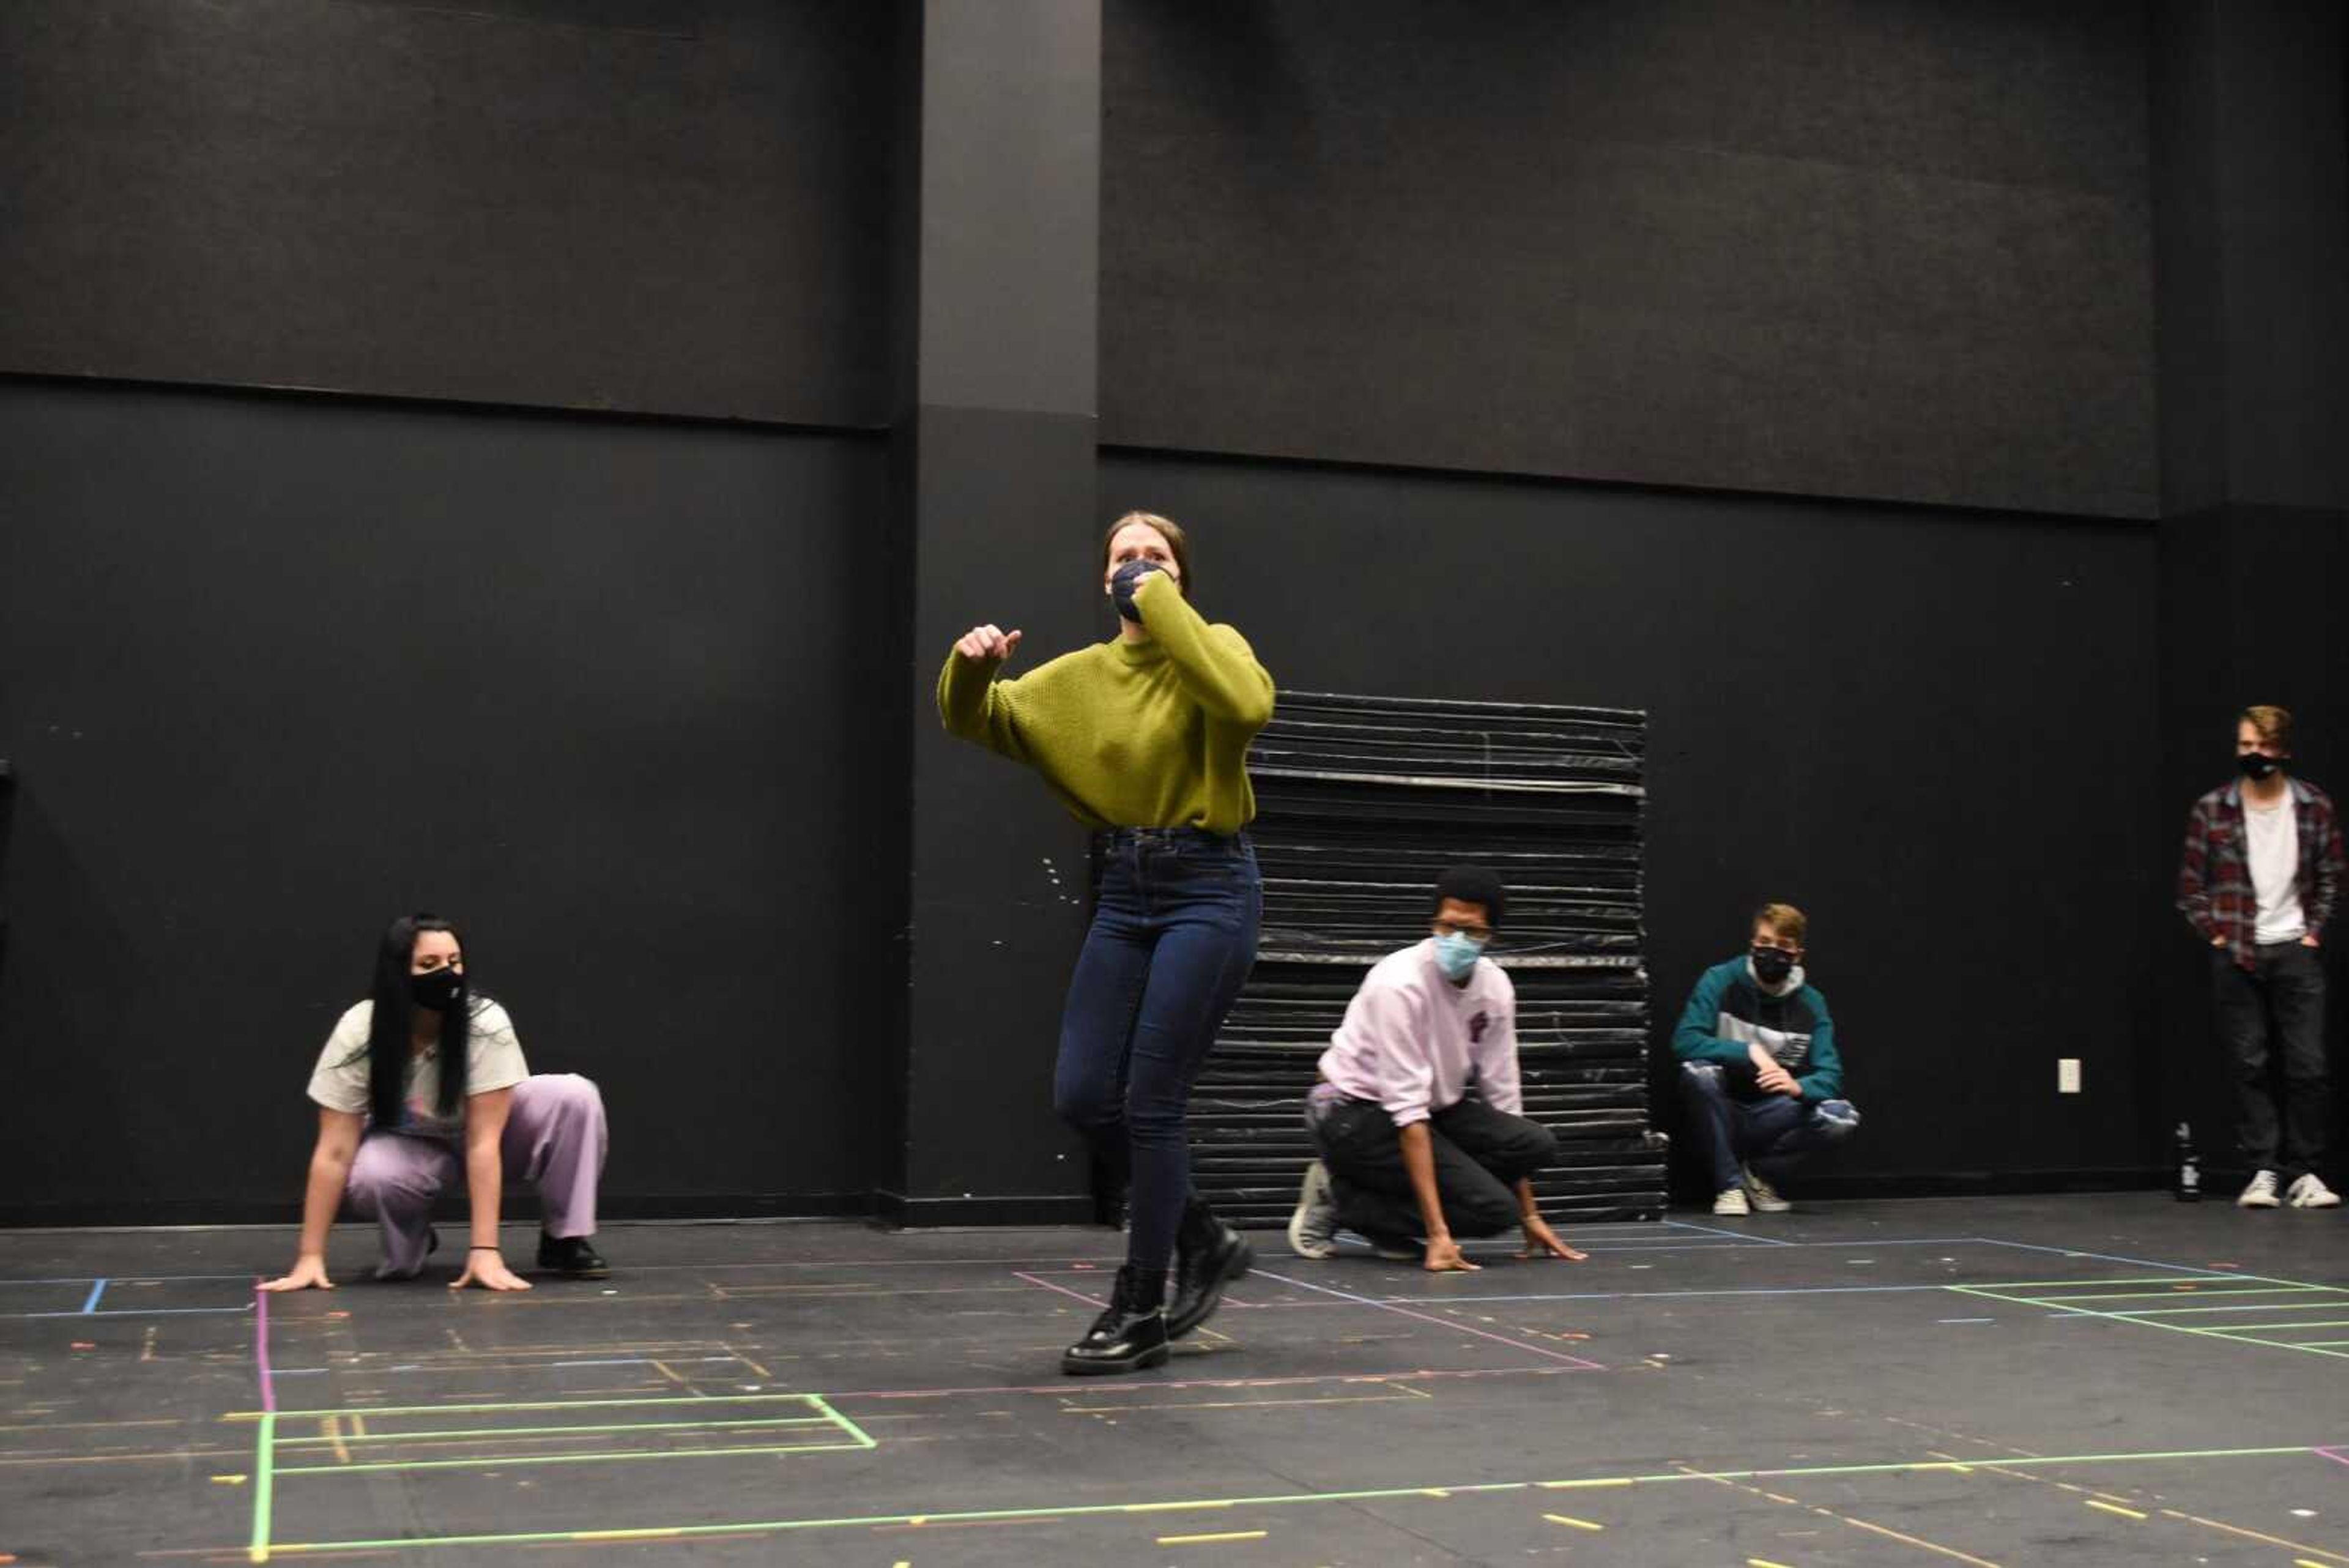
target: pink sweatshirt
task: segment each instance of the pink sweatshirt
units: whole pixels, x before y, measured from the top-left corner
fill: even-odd
[[[1514,984],[1490,959],[1480,959],[1463,987],[1446,980],[1436,961],[1433,938],[1381,960],[1366,977],[1319,1064],[1320,1075],[1350,1098],[1380,1103],[1401,1127],[1461,1101],[1473,1082],[1488,1106],[1512,1115],[1523,1114],[1514,1028]]]

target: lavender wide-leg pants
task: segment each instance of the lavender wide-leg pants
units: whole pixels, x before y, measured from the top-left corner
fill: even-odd
[[[519,1176],[535,1188],[541,1199],[545,1233],[559,1238],[595,1234],[597,1184],[609,1145],[604,1106],[597,1086],[585,1077],[568,1074],[534,1075],[513,1086],[501,1153],[508,1179]],[[430,1249],[430,1212],[442,1188],[462,1179],[461,1149],[434,1139],[389,1133],[368,1135],[359,1146],[347,1181],[347,1199],[356,1213],[378,1222],[384,1256],[377,1278],[409,1278],[419,1272]]]

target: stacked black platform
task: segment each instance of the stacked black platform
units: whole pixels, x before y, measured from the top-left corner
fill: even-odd
[[[1237,1224],[1285,1220],[1311,1151],[1301,1110],[1319,1055],[1369,966],[1426,935],[1429,890],[1444,867],[1468,861],[1494,867],[1511,889],[1506,931],[1494,954],[1516,983],[1525,1113],[1557,1134],[1562,1158],[1536,1182],[1547,1215],[1573,1222],[1661,1217],[1666,1183],[1663,1140],[1651,1135],[1647,1101],[1648,981],[1642,961],[1641,825],[1644,714],[1619,710],[1392,699],[1285,691],[1250,759],[1259,813],[1252,829],[1265,880],[1263,939],[1257,966],[1198,1082],[1192,1101],[1195,1180],[1205,1198]]]

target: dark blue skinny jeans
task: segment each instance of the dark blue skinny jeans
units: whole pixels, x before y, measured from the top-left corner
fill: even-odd
[[[1120,828],[1104,835],[1094,917],[1068,991],[1055,1074],[1055,1111],[1083,1136],[1112,1183],[1131,1186],[1128,1262],[1152,1271],[1168,1268],[1190,1183],[1185,1114],[1191,1086],[1255,960],[1261,913],[1261,883],[1253,848],[1245,834],[1226,837],[1193,828]]]

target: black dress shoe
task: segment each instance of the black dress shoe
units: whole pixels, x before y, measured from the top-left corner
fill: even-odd
[[[1246,1276],[1253,1266],[1253,1251],[1248,1242],[1195,1197],[1186,1209],[1177,1237],[1174,1295],[1165,1315],[1168,1339],[1179,1338],[1198,1327],[1218,1308],[1227,1285]]]
[[[1143,1271],[1129,1264],[1119,1271],[1109,1306],[1095,1321],[1083,1337],[1063,1353],[1062,1372],[1074,1376],[1115,1374],[1164,1366],[1169,1357],[1167,1325],[1163,1305],[1165,1275],[1163,1271]]]
[[[586,1237],[555,1238],[542,1231],[537,1252],[537,1267],[571,1278],[601,1279],[609,1277],[610,1268]]]

